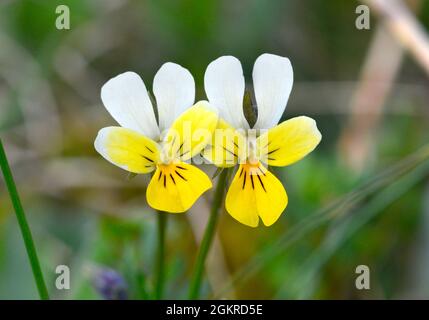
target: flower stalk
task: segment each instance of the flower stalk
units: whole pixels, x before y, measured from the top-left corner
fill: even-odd
[[[158,212],[157,229],[157,251],[155,273],[156,271],[155,282],[155,287],[154,298],[158,300],[162,299],[164,291],[165,273],[165,246],[166,238],[165,236],[167,224],[167,217],[166,213],[160,211]]]
[[[21,232],[24,242],[28,257],[29,258],[33,274],[37,287],[40,299],[44,300],[48,300],[49,296],[42,272],[30,229],[20,199],[12,174],[1,139],[0,140],[0,165],[11,200],[14,208]]]
[[[198,299],[199,297],[204,267],[207,256],[212,243],[214,238],[217,223],[219,214],[218,213],[223,201],[225,190],[225,186],[227,178],[228,173],[228,169],[224,169],[219,175],[218,182],[216,188],[212,206],[209,218],[198,253],[189,289],[189,299]]]

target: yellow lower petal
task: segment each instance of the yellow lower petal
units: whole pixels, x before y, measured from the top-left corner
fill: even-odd
[[[149,205],[153,208],[159,210],[172,213],[178,213],[187,211],[205,191],[212,187],[211,181],[205,173],[196,167],[182,162],[165,165],[158,165],[157,169],[150,182],[146,193],[146,197]]]
[[[259,163],[257,164],[244,164],[240,166],[231,184],[226,197],[226,209],[230,215],[238,221],[250,227],[258,227],[260,217],[265,225],[269,226],[276,222],[286,207],[288,202],[288,198],[285,190],[281,182]]]

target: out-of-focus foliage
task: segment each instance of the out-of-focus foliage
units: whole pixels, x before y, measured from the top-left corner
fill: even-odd
[[[384,108],[384,114],[371,138],[374,144],[362,173],[351,170],[339,152],[339,138],[348,124],[349,104],[377,23],[376,17],[372,15],[371,30],[358,31],[355,27],[355,9],[359,2],[339,0],[283,1],[168,0],[133,1],[129,0],[65,1],[8,0],[0,2],[0,127],[40,255],[50,290],[54,298],[77,299],[104,298],[93,284],[106,279],[99,273],[111,270],[125,283],[128,298],[151,298],[155,261],[156,213],[146,206],[144,193],[149,178],[140,176],[128,180],[127,173],[102,160],[94,151],[93,141],[100,127],[115,124],[101,104],[99,96],[101,85],[114,75],[129,70],[140,73],[149,89],[155,73],[164,62],[171,61],[179,63],[191,71],[197,83],[197,98],[204,98],[203,78],[206,65],[220,55],[234,55],[241,60],[249,85],[254,60],[264,51],[290,57],[296,81],[283,119],[304,114],[316,119],[323,138],[319,147],[301,163],[275,170],[288,191],[289,203],[287,210],[273,227],[252,229],[239,224],[223,211],[218,228],[220,245],[215,246],[204,294],[208,296],[227,285],[235,273],[243,271],[254,257],[275,247],[278,242],[305,219],[345,196],[385,169],[401,161],[429,141],[427,75],[407,56]],[[407,172],[367,195],[347,212],[347,218],[335,219],[316,227],[280,251],[244,281],[235,284],[220,296],[242,298],[396,298],[409,297],[428,298],[429,268],[426,253],[429,249],[429,208],[427,184],[428,171],[420,168]],[[184,298],[196,252],[195,236],[203,227],[212,195],[209,191],[187,215],[171,215],[168,220],[167,267],[167,298]],[[16,221],[4,186],[0,183],[0,298],[36,298],[37,294]],[[360,291],[355,288],[355,267],[362,263],[371,268],[371,291]],[[62,263],[71,268],[71,290],[60,291],[55,288],[55,267]],[[60,4],[68,5],[71,13],[71,30],[55,29],[55,7]],[[324,256],[323,243],[342,228],[352,235],[333,239],[333,253]],[[429,5],[424,1],[417,17],[428,27]],[[356,215],[372,215],[361,225]],[[310,283],[305,279],[313,272]],[[220,284],[212,279],[224,279]]]

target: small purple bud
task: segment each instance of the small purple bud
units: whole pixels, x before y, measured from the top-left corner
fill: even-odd
[[[112,269],[106,268],[101,268],[96,271],[93,280],[93,284],[98,293],[106,300],[126,300],[128,297],[127,291],[128,287],[123,277],[116,271]]]

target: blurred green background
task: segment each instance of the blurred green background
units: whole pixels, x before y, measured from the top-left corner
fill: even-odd
[[[149,177],[141,175],[129,181],[126,172],[107,163],[94,151],[93,142],[99,129],[114,123],[100,102],[100,87],[111,77],[128,70],[140,73],[149,89],[156,72],[164,62],[171,61],[188,68],[195,77],[198,98],[204,98],[203,79],[206,66],[220,55],[233,55],[240,59],[249,85],[254,61],[260,54],[267,52],[289,57],[294,69],[295,81],[284,119],[305,114],[316,119],[323,138],[317,150],[296,165],[275,170],[289,193],[289,207],[273,227],[252,229],[239,224],[223,211],[218,232],[208,263],[203,298],[270,298],[358,299],[429,298],[429,152],[425,144],[429,142],[428,77],[420,63],[402,47],[377,13],[371,11],[371,30],[358,30],[355,25],[357,1],[332,0],[250,1],[183,0],[133,1],[122,0],[70,1],[3,0],[0,4],[0,130],[33,233],[51,295],[58,299],[99,299],[107,297],[96,286],[107,272],[114,272],[127,298],[150,298],[155,261],[156,213],[147,206],[144,194]],[[168,216],[167,245],[167,298],[185,298],[190,274],[213,194],[210,190],[188,213]],[[0,299],[32,299],[38,297],[13,210],[5,186],[0,182]],[[424,28],[429,26],[429,1],[409,1],[407,6]],[[69,265],[71,272],[71,290],[56,290],[56,265]],[[71,30],[55,29],[56,7],[61,4],[70,6]],[[367,265],[371,272],[371,290],[356,290],[357,265]]]

